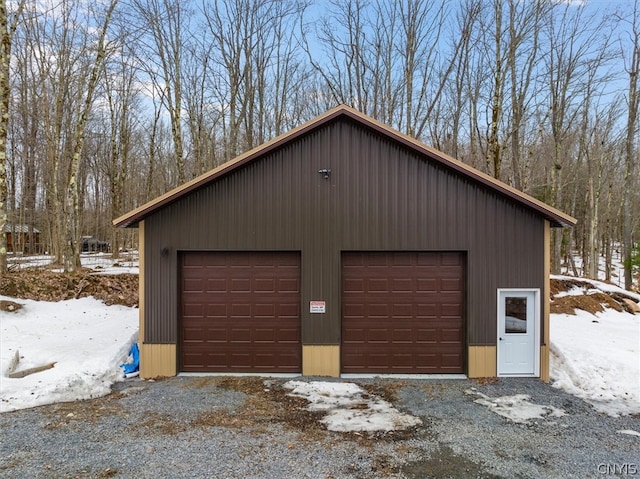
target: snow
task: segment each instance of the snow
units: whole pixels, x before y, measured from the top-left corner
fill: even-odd
[[[58,302],[41,302],[0,296],[0,300],[11,300],[24,306],[12,313],[0,311],[0,413],[52,403],[92,398],[107,395],[113,382],[124,379],[119,365],[126,361],[131,344],[138,339],[138,309],[121,306],[108,306],[92,297]],[[16,372],[54,362],[53,368],[20,378],[8,378],[8,370],[17,350],[20,357]]]
[[[464,392],[470,395],[476,395],[480,397],[473,402],[487,407],[493,412],[510,420],[516,423],[525,424],[529,424],[536,419],[545,419],[549,417],[561,417],[565,415],[564,410],[547,405],[539,405],[531,402],[530,396],[523,394],[512,395],[493,398],[479,392],[474,387]]]
[[[618,284],[618,286],[622,287],[624,282],[624,264],[622,256],[622,245],[616,244],[612,252],[610,277],[612,282]],[[585,275],[586,273],[583,269],[582,257],[579,254],[575,254],[571,257],[579,274]],[[598,279],[605,279],[606,275],[606,264],[604,256],[599,256],[598,275]],[[570,264],[565,264],[562,268],[563,272],[571,276],[572,269]],[[575,279],[572,275],[571,277]]]
[[[420,419],[400,412],[387,402],[376,396],[368,394],[357,385],[352,383],[317,381],[308,382],[298,381],[288,381],[283,387],[293,390],[290,395],[304,398],[309,401],[308,410],[325,412],[325,417],[320,421],[326,425],[328,430],[340,432],[367,432],[403,430],[423,423]]]
[[[86,268],[93,269],[100,274],[117,274],[124,273],[139,274],[138,257],[138,251],[122,252],[120,258],[116,260],[113,259],[111,253],[84,253],[80,255],[82,267]],[[12,254],[8,256],[8,264],[11,269],[21,269],[35,267],[46,267],[52,265],[54,261],[54,257],[49,255],[25,256],[19,254]],[[62,272],[61,268],[53,268],[52,271]]]
[[[579,397],[590,403],[599,411],[612,416],[640,413],[640,315],[607,310],[593,314],[577,309],[574,315],[560,314],[550,314],[550,358],[551,378],[553,386]],[[588,284],[588,287],[574,287],[567,293],[575,295],[591,294],[595,292],[620,293],[640,303],[640,295],[598,280],[568,276],[552,275],[552,279],[577,280]]]
[[[612,415],[640,413],[640,316],[609,310],[594,315],[577,309],[575,315],[553,314],[550,319],[551,345],[551,377],[553,385],[589,402],[599,411]]]

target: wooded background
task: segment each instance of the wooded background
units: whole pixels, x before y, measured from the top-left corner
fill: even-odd
[[[41,230],[41,246],[70,272],[79,267],[79,244],[82,234],[109,241],[113,252],[136,247],[135,231],[113,229],[111,219],[343,102],[578,218],[575,229],[554,231],[552,242],[553,272],[569,261],[573,250],[582,260],[574,272],[596,278],[599,255],[606,259],[608,276],[614,251],[621,250],[626,263],[625,286],[631,288],[640,218],[638,103],[638,69],[640,65],[640,14],[638,1],[605,2],[541,0],[368,0],[302,1],[294,0],[84,0],[0,1],[0,226],[24,224]],[[0,272],[7,267],[0,238]],[[26,253],[37,252],[28,244]]]

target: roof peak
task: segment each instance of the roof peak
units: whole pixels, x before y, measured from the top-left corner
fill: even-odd
[[[577,220],[531,196],[464,163],[368,116],[345,104],[340,104],[315,118],[267,142],[252,149],[221,165],[115,219],[112,223],[118,227],[134,227],[148,215],[199,188],[233,171],[243,165],[255,160],[281,146],[342,116],[346,116],[362,125],[369,127],[385,137],[390,138],[421,154],[425,155],[441,164],[494,190],[536,211],[547,219],[553,227],[573,226]]]

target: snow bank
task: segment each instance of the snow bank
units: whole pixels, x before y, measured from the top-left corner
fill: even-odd
[[[608,310],[594,315],[577,309],[575,315],[559,314],[552,314],[550,319],[551,349],[550,365],[553,386],[564,390],[591,403],[598,410],[613,416],[640,413],[640,316]]]
[[[98,397],[108,394],[112,383],[124,377],[119,365],[126,359],[132,343],[138,339],[138,309],[121,306],[108,306],[93,298],[54,302],[42,302],[9,298],[0,295],[0,299],[11,300],[22,304],[23,308],[14,313],[0,312],[0,412],[4,412],[46,404]],[[21,378],[14,379],[8,378],[8,370],[17,350],[20,356],[18,371],[55,362],[53,368]]]

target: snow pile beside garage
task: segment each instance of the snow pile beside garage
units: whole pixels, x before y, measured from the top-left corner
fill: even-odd
[[[306,399],[310,403],[307,409],[311,411],[318,411],[327,413],[321,422],[326,425],[328,430],[339,432],[385,432],[408,429],[422,423],[421,419],[400,412],[389,403],[379,397],[367,393],[354,383],[314,381],[310,382],[298,381],[290,381],[284,384],[285,388],[292,390],[289,395]]]
[[[614,416],[640,413],[640,314],[633,313],[640,300],[640,295],[600,281],[561,276],[552,276],[551,294],[550,355],[552,385],[591,403],[598,411]]]
[[[110,393],[112,383],[125,378],[119,365],[126,360],[129,349],[138,337],[138,309],[119,305],[108,306],[92,297],[54,302],[37,301],[0,296],[0,301],[21,306],[0,312],[0,413],[48,404],[100,397]],[[54,367],[21,377],[9,378],[9,370],[28,371],[50,364]]]

